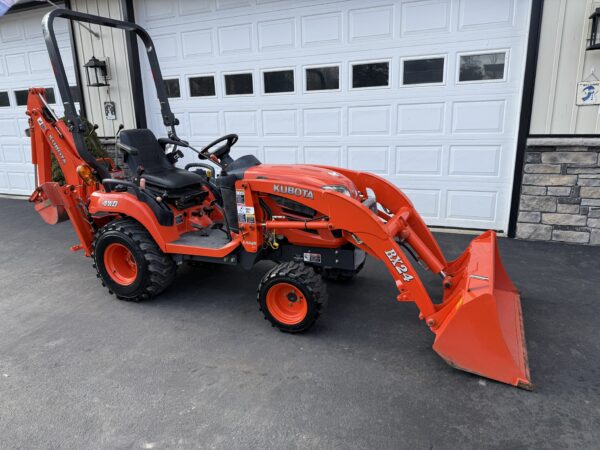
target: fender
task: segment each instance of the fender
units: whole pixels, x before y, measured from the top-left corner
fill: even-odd
[[[100,213],[116,214],[120,214],[131,217],[141,223],[148,231],[163,252],[167,252],[167,243],[175,240],[179,238],[179,234],[176,226],[167,227],[159,225],[154,214],[148,205],[138,200],[136,196],[127,192],[111,192],[95,191],[90,197],[89,212],[93,215]]]

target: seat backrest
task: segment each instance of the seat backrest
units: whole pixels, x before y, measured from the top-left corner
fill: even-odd
[[[148,129],[134,129],[130,130],[122,130],[119,135],[120,142],[138,150],[138,154],[134,155],[126,153],[124,160],[129,166],[130,170],[136,171],[139,166],[143,167],[145,171],[149,173],[171,168],[172,166],[152,131]]]

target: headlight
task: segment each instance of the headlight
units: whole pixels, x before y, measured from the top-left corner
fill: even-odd
[[[343,194],[347,196],[352,197],[351,193],[348,188],[342,185],[328,185],[320,187],[325,190],[335,191],[339,193]]]

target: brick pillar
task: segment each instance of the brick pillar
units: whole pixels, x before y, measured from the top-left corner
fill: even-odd
[[[555,241],[594,245],[600,245],[600,139],[544,139],[529,139],[526,154],[517,225],[517,237],[521,239]]]

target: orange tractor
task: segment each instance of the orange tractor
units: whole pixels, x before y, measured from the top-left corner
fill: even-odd
[[[408,198],[395,185],[373,174],[325,166],[263,164],[252,155],[234,159],[229,154],[239,137],[231,133],[197,150],[176,135],[177,118],[171,112],[154,46],[148,33],[136,24],[60,9],[48,13],[43,20],[44,34],[65,111],[66,121],[59,120],[46,101],[44,88],[30,88],[27,109],[37,187],[30,199],[43,219],[51,224],[70,219],[80,243],[72,248],[92,258],[99,277],[108,290],[122,300],[140,301],[160,293],[174,282],[177,266],[188,260],[251,267],[260,260],[273,260],[276,264],[263,278],[258,288],[258,304],[264,316],[276,327],[289,333],[309,330],[326,307],[326,287],[321,278],[349,279],[361,270],[367,254],[383,261],[398,290],[397,301],[415,303],[424,322],[435,335],[434,350],[451,366],[522,388],[531,388],[522,321],[520,296],[501,264],[494,231],[489,231],[474,239],[464,253],[454,261],[447,262],[436,241]],[[145,44],[168,137],[158,139],[147,129],[121,130],[116,145],[124,155],[124,170],[109,159],[94,159],[84,144],[85,126],[74,105],[52,27],[57,17],[126,30],[137,35]],[[414,260],[439,276],[445,290],[441,302],[433,302],[413,266]],[[51,181],[51,153],[57,160],[66,180],[64,186]],[[179,169],[176,164],[183,151],[195,152],[201,161]],[[212,176],[216,165],[220,175]]]

